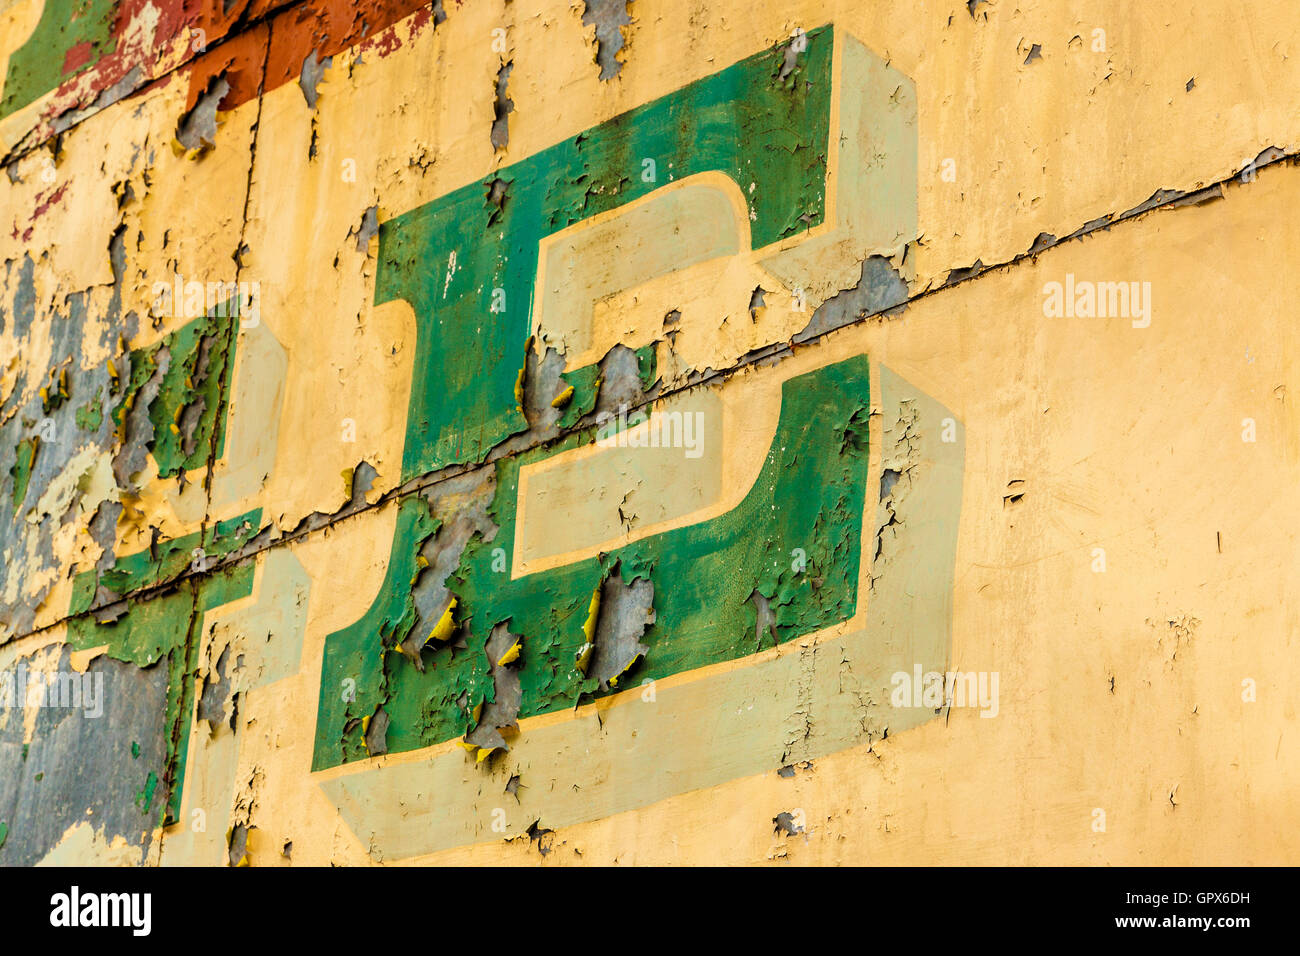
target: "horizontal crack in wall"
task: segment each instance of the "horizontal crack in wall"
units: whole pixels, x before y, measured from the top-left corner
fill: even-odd
[[[911,295],[900,303],[893,303],[834,328],[797,336],[801,339],[754,350],[729,367],[719,370],[710,369],[677,388],[655,389],[640,400],[632,403],[628,414],[699,387],[721,384],[741,371],[783,360],[797,349],[819,346],[829,333],[873,321],[900,321],[910,305],[979,278],[990,271],[1011,268],[1048,250],[1156,212],[1203,204],[1222,198],[1229,185],[1249,186],[1262,171],[1282,165],[1297,165],[1300,154],[1268,146],[1250,166],[1256,175],[1246,178],[1236,174],[1191,192],[1161,189],[1143,203],[1117,215],[1110,214],[1091,220],[1062,239],[1041,235],[1027,251],[1004,261],[951,272],[946,280]],[[167,583],[131,592],[129,602],[138,603],[179,590],[188,582],[215,575],[274,548],[291,545],[351,518],[374,511],[408,495],[426,490],[469,473],[491,469],[502,459],[563,443],[571,435],[593,425],[595,411],[534,441],[507,441],[495,447],[481,463],[456,465],[419,476],[370,501],[351,501],[336,513],[313,522],[305,519],[296,530],[286,533],[270,528],[200,570],[190,569]],[[64,617],[10,638],[13,642],[32,637],[72,620],[94,614],[102,608]]]

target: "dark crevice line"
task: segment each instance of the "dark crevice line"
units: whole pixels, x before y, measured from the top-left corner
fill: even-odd
[[[242,286],[240,282],[244,271],[243,258],[255,170],[272,35],[272,28],[268,23],[267,38],[258,89],[256,114],[251,129],[248,170],[238,240],[232,257],[236,266],[234,295],[240,297],[235,316],[228,333],[225,366],[218,382],[217,415],[228,414],[228,386],[233,382],[237,340],[243,320]],[[217,434],[221,435],[223,445],[228,432],[228,421],[226,426],[213,429],[209,448],[207,473],[204,479],[206,497],[205,512],[200,532],[206,530],[211,518],[212,482],[217,459]],[[228,304],[225,311],[229,317],[230,310]]]
[[[170,652],[180,654],[177,714],[170,730],[170,743],[164,774],[166,785],[165,800],[160,819],[166,822],[175,793],[183,791],[185,781],[177,778],[181,767],[188,766],[188,754],[179,753],[182,739],[189,746],[193,735],[188,733],[192,707],[185,704],[197,698],[198,654],[202,641],[204,615],[201,581],[204,572],[194,574],[184,574],[171,584],[178,587],[192,580],[192,602],[188,626],[182,646]],[[251,130],[248,171],[238,243],[233,256],[236,266],[234,295],[240,295],[239,281],[243,268],[241,257],[245,241],[271,42],[271,28],[268,23],[266,43],[258,89],[256,117]],[[233,382],[233,365],[236,353],[236,342],[243,317],[241,308],[237,312],[228,333],[225,361],[228,365],[218,381],[217,416],[221,415],[227,399],[228,383]],[[206,499],[204,516],[200,524],[200,548],[206,545],[206,531],[211,526],[212,482],[217,459],[218,433],[225,437],[227,428],[213,429],[208,450],[208,466],[204,481]],[[159,840],[160,855],[166,840],[167,827],[162,825]],[[186,688],[193,686],[193,694],[186,694]],[[207,567],[206,554],[201,565]]]

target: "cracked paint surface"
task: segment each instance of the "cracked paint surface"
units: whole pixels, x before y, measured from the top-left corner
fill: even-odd
[[[776,80],[776,55],[760,54],[664,99],[639,108],[499,172],[489,184],[469,184],[434,203],[385,222],[380,229],[380,268],[376,283],[376,304],[399,298],[411,304],[418,324],[413,380],[437,386],[412,388],[402,472],[406,479],[464,461],[478,461],[501,440],[528,427],[515,401],[515,384],[531,325],[529,308],[539,243],[552,233],[630,202],[659,188],[658,166],[667,182],[721,169],[736,184],[752,185],[744,214],[756,249],[821,222],[829,89],[830,33],[822,29],[809,36],[803,67],[785,81]],[[651,177],[640,158],[645,156],[656,168]],[[819,81],[800,83],[805,71]],[[474,362],[462,361],[472,350]]]
[[[762,649],[747,640],[754,630],[749,594],[757,591],[772,603],[775,640],[786,641],[849,618],[855,608],[866,468],[869,393],[866,361],[849,361],[785,383],[780,417],[765,464],[739,507],[713,520],[650,538],[594,559],[508,581],[491,569],[491,541],[514,539],[517,517],[510,506],[526,454],[498,465],[491,540],[470,541],[453,584],[459,628],[440,640],[435,629],[421,646],[428,658],[419,669],[393,651],[415,624],[409,590],[422,571],[416,567],[423,538],[438,531],[420,498],[403,501],[389,574],[376,605],[353,626],[326,639],[314,768],[323,769],[367,751],[358,746],[359,717],[382,705],[390,716],[388,750],[399,751],[437,744],[474,728],[483,705],[494,699],[486,642],[495,626],[507,622],[522,644],[516,664],[521,688],[520,717],[552,712],[601,692],[601,681],[582,656],[600,612],[590,599],[616,565],[624,584],[659,581],[655,628],[648,633],[651,649],[632,677],[652,681]],[[802,548],[804,565],[797,574],[789,565],[794,548]],[[356,700],[345,700],[339,689],[354,686]],[[808,486],[824,489],[820,496],[798,493]]]
[[[0,708],[0,863],[273,865],[389,862],[1048,861],[1288,862],[1296,851],[1270,822],[1295,816],[1285,641],[1294,473],[1290,246],[1276,226],[1296,213],[1296,26],[1275,12],[1211,2],[1180,32],[1166,29],[1173,5],[895,4],[504,3],[26,0],[0,10],[0,192],[0,690],[21,673],[104,681],[105,714],[5,700]],[[890,677],[914,667],[1002,673],[1000,712],[897,704]],[[1152,319],[1045,317],[1040,291],[1066,278],[1150,282]],[[1205,827],[1223,807],[1240,807],[1240,827]],[[1258,702],[1242,706],[1241,678],[1260,682]],[[1109,833],[1077,818],[1107,806]]]

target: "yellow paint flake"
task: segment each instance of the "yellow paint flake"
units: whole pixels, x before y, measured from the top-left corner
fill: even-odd
[[[432,630],[426,643],[434,641],[445,642],[452,634],[456,626],[454,611],[458,603],[456,596],[452,596],[446,609]]]
[[[521,640],[516,640],[510,647],[496,662],[496,666],[503,666],[515,661],[519,658],[521,650]]]

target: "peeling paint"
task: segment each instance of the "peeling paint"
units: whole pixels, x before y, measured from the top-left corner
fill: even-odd
[[[1276,10],[1211,3],[1170,33],[1164,4],[1139,17],[978,0],[927,11],[895,4],[509,4],[96,1],[11,4],[0,16],[0,136],[6,211],[0,272],[0,677],[104,678],[106,721],[73,707],[0,706],[0,864],[197,864],[844,862],[1287,861],[1289,803],[1255,798],[1295,791],[1277,682],[1285,672],[1291,536],[1290,249],[1276,226],[1295,215],[1295,26]],[[1040,290],[1070,274],[1152,284],[1153,320],[1044,316]],[[899,705],[890,678],[915,668],[1002,674],[999,719],[950,701]],[[1206,827],[1207,808],[1239,808],[1244,827]],[[1084,802],[1109,809],[1110,833],[1091,831]],[[1259,682],[1250,703],[1226,673]]]

